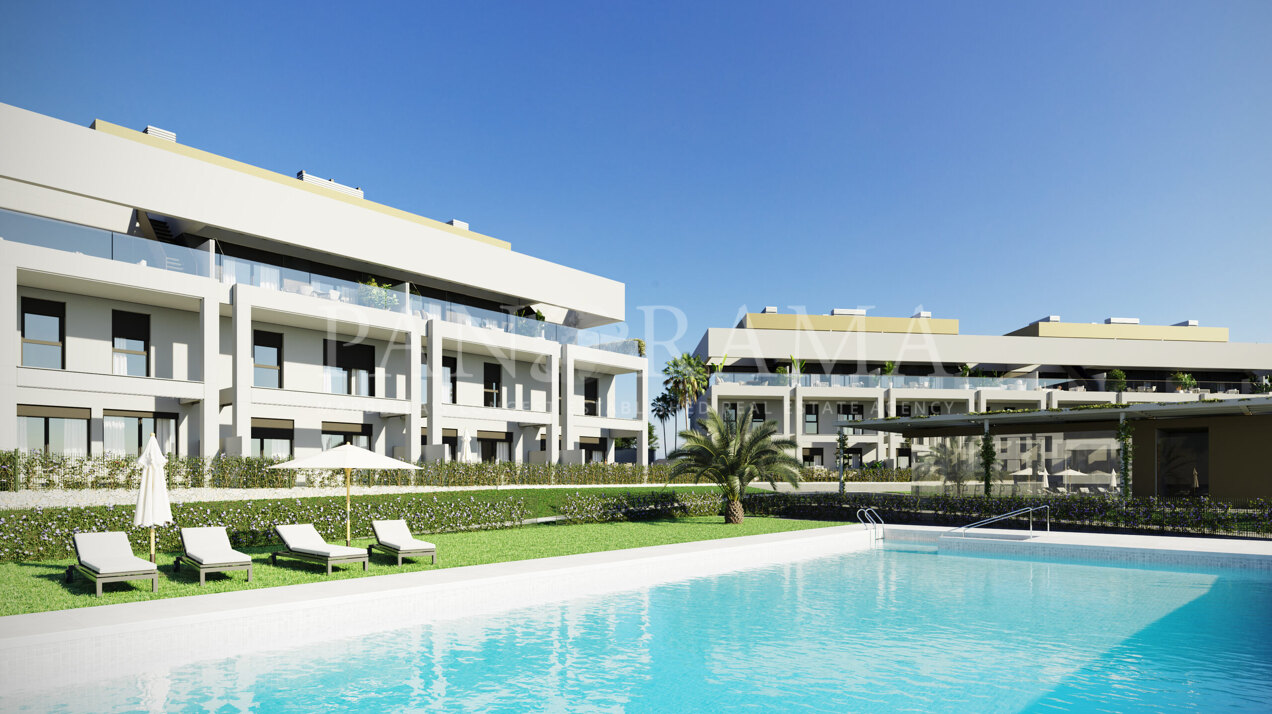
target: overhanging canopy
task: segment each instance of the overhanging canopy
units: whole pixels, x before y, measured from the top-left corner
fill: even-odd
[[[852,423],[853,428],[898,433],[908,437],[976,435],[984,432],[987,423],[991,432],[997,434],[1017,434],[1038,432],[1095,431],[1115,429],[1119,421],[1176,419],[1212,416],[1234,416],[1258,414],[1272,414],[1272,397],[1262,396],[1250,398],[1187,402],[1126,404],[1044,410],[1011,411],[965,414],[947,414],[932,416],[865,420]]]

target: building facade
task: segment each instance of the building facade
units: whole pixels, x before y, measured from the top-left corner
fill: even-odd
[[[920,313],[908,318],[866,316],[862,310],[834,310],[829,315],[784,314],[767,307],[762,313],[747,313],[734,328],[708,328],[694,353],[713,368],[709,389],[696,408],[714,407],[727,415],[752,410],[754,420],[776,420],[784,434],[796,438],[805,464],[835,468],[838,433],[846,432],[849,468],[872,462],[907,467],[927,448],[922,440],[853,428],[853,422],[865,419],[960,414],[1013,409],[1051,409],[1093,404],[1189,401],[1237,397],[1266,389],[1266,377],[1272,368],[1272,345],[1229,342],[1227,328],[1203,327],[1190,320],[1171,326],[1144,325],[1133,319],[1111,317],[1103,323],[1067,323],[1052,315],[1006,335],[960,335],[958,321]]]
[[[613,459],[615,439],[633,437],[645,458],[648,367],[640,341],[623,339],[624,287],[621,283],[512,251],[509,243],[473,232],[461,221],[443,223],[366,200],[361,191],[302,172],[294,178],[188,147],[163,130],[134,131],[98,120],[89,129],[0,104],[0,328],[11,337],[0,352],[0,449],[39,449],[73,455],[134,454],[151,432],[172,455],[297,455],[352,442],[401,459],[565,463]],[[619,403],[619,385],[625,379],[636,400]]]

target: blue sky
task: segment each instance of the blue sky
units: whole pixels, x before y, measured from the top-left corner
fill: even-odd
[[[662,319],[649,334],[640,306],[675,305],[689,318],[679,349],[692,350],[706,327],[730,325],[742,307],[870,307],[873,315],[909,315],[918,307],[961,320],[962,332],[1003,333],[1048,313],[1083,322],[1118,314],[1165,324],[1188,318],[1231,327],[1234,341],[1272,341],[1269,278],[1272,256],[1272,2],[960,3],[562,3],[486,2],[469,4],[226,3],[189,9],[141,4],[9,3],[0,28],[0,101],[86,125],[95,117],[136,128],[152,124],[175,131],[184,143],[288,174],[301,169],[363,187],[371,199],[442,220],[458,218],[524,252],[626,282],[629,324],[635,336],[670,339],[673,323]],[[653,353],[656,370],[669,355]]]

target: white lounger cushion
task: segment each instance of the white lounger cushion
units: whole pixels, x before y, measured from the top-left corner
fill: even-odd
[[[224,527],[199,527],[195,528],[182,528],[181,533],[187,557],[202,565],[229,565],[250,563],[251,557],[233,549]]]
[[[399,551],[422,550],[435,550],[436,546],[431,543],[414,538],[404,520],[376,520],[371,523],[377,539],[380,544]]]
[[[300,553],[328,557],[337,557],[363,555],[367,552],[363,549],[329,544],[324,541],[312,524],[279,525],[276,529],[288,549]]]
[[[107,575],[111,574],[156,571],[156,565],[133,554],[127,535],[123,532],[106,532],[102,533],[78,533],[73,536],[80,564],[98,574]]]

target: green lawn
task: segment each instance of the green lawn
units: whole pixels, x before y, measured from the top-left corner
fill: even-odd
[[[206,586],[199,588],[197,575],[186,568],[177,574],[171,570],[175,553],[159,553],[159,593],[151,594],[149,581],[105,584],[102,598],[95,597],[92,584],[79,577],[69,586],[62,577],[71,560],[0,564],[0,615],[8,615],[321,581],[518,560],[806,529],[840,525],[834,522],[748,517],[742,525],[727,526],[718,515],[665,521],[533,526],[507,530],[436,534],[423,537],[438,546],[439,565],[406,561],[399,569],[389,557],[376,554],[365,574],[360,565],[340,567],[329,577],[321,567],[282,559],[277,567],[269,565],[268,554],[278,547],[243,548],[254,560],[254,579],[249,585],[244,572],[209,575]],[[371,540],[354,540],[354,545],[365,547]]]

